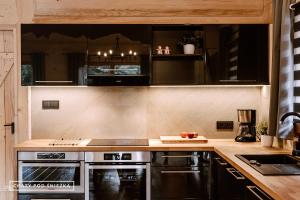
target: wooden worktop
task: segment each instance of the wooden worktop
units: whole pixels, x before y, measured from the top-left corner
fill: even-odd
[[[50,140],[30,140],[15,146],[15,151],[141,151],[139,150],[146,151],[214,151],[217,153],[249,179],[275,199],[282,200],[296,200],[300,199],[300,188],[298,185],[300,182],[300,176],[264,176],[236,157],[235,154],[267,154],[290,153],[290,151],[277,148],[269,148],[261,147],[260,143],[237,143],[232,140],[226,139],[209,139],[207,144],[162,144],[159,139],[149,139],[149,146],[126,146],[128,147],[120,146],[86,146],[89,140],[83,142],[79,145],[75,147],[69,146],[53,147],[49,146]]]

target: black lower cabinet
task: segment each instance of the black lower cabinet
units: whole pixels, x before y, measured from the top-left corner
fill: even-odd
[[[236,169],[223,159],[217,155],[214,155],[212,161],[212,188],[211,192],[213,200],[271,200],[273,199],[269,196],[244,176]]]
[[[247,184],[245,191],[245,200],[273,200],[273,198],[272,198],[263,191],[258,187],[252,184],[248,185]]]
[[[209,200],[209,177],[210,153],[206,152],[152,152],[151,182],[151,200],[181,200],[185,199],[194,200]]]
[[[221,158],[219,157],[215,157],[214,156],[212,165],[213,167],[213,178],[212,185],[213,183],[212,191],[212,195],[213,199],[218,200],[243,200],[244,198],[244,189],[247,183],[247,179],[239,172],[229,164]]]

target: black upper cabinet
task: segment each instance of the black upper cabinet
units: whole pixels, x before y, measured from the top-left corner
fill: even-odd
[[[95,86],[100,85],[149,85],[149,74],[151,30],[149,25],[55,25],[22,25],[21,29],[22,33],[22,85],[91,85]]]
[[[125,86],[132,85],[136,86],[155,85],[194,85],[235,84],[268,84],[268,25],[132,25],[83,25],[75,24],[71,25],[55,24],[40,25],[32,24],[22,24],[21,29],[21,61],[22,85],[80,85],[103,86]],[[195,49],[193,54],[185,54],[183,43],[194,43]],[[164,50],[162,55],[159,51],[159,45]],[[167,46],[169,50],[169,54],[165,50]]]
[[[268,84],[268,25],[211,25],[206,27],[205,33],[206,35],[205,53],[206,59],[207,77],[206,84]]]

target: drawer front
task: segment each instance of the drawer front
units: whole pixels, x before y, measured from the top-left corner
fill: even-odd
[[[152,152],[151,155],[152,162],[152,166],[208,166],[210,161],[210,153],[208,152]]]

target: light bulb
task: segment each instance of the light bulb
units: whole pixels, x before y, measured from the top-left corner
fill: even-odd
[[[96,53],[100,56],[101,55],[101,51],[99,51]]]
[[[105,51],[104,56],[105,57],[107,57],[107,53]]]
[[[124,53],[122,51],[121,56],[122,57],[124,57]]]
[[[133,55],[136,56],[137,54],[137,52],[134,52]]]
[[[109,54],[113,54],[113,50],[109,50]]]
[[[133,51],[131,50],[129,50],[129,55],[132,55]]]

